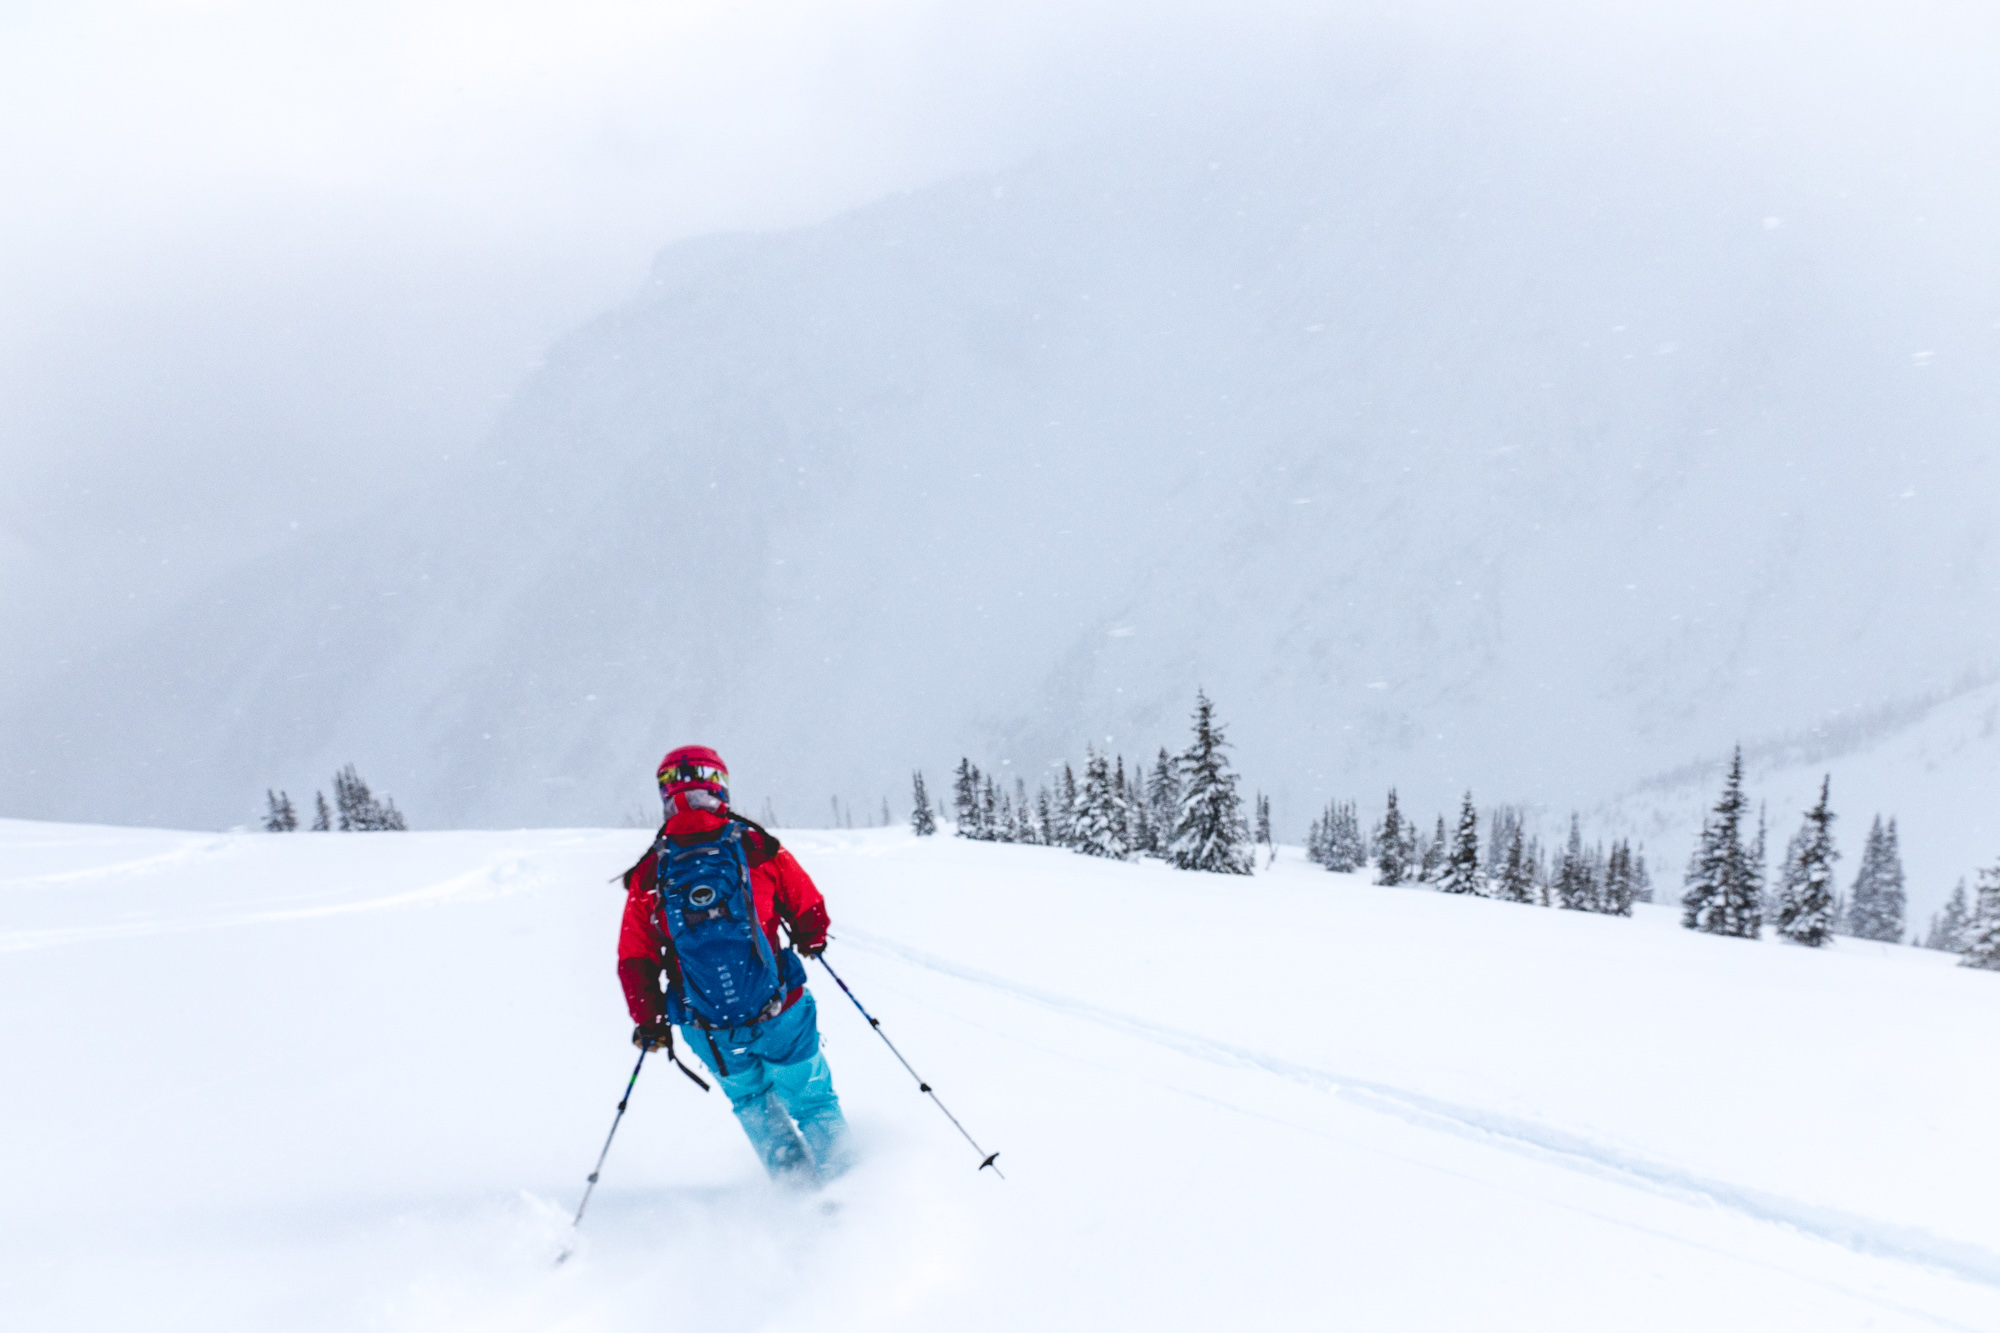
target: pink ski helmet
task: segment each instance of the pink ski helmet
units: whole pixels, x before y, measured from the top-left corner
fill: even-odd
[[[657,771],[657,778],[667,814],[684,813],[693,809],[719,810],[728,804],[728,771],[719,755],[711,748],[700,746],[683,746],[670,751],[662,760]]]

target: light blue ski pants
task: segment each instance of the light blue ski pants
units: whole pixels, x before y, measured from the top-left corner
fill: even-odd
[[[704,1030],[683,1026],[684,1043],[716,1074],[758,1156],[773,1179],[831,1179],[849,1165],[846,1126],[820,1044],[814,998],[809,991],[792,1008],[762,1023],[731,1029]]]

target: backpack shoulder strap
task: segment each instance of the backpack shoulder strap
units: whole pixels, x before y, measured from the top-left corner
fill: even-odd
[[[763,845],[762,849],[770,856],[775,856],[778,851],[782,849],[782,845],[778,838],[754,820],[731,811],[730,818],[735,822],[745,826],[756,834]]]
[[[610,882],[617,883],[630,890],[632,877],[645,866],[649,858],[656,858],[665,835],[665,828],[663,824],[646,851],[628,869],[613,877]]]

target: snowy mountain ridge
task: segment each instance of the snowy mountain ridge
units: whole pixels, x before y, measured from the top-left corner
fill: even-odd
[[[667,744],[699,738],[730,757],[750,807],[807,823],[836,795],[867,810],[965,755],[1033,774],[1094,744],[1135,755],[1176,743],[1197,685],[1218,701],[1244,772],[1295,835],[1322,802],[1401,788],[1415,810],[1452,809],[1462,791],[1564,814],[1698,759],[1995,669],[2000,585],[1990,530],[1993,276],[1895,242],[1889,187],[1834,164],[1767,158],[1754,143],[1688,143],[1638,110],[1568,118],[1556,91],[1404,72],[1285,115],[1108,139],[912,193],[794,233],[709,238],[670,249],[641,295],[552,348],[486,447],[447,485],[280,563],[241,573],[171,622],[52,669],[7,711],[18,757],[0,793],[9,812],[197,824],[240,822],[267,785],[301,790],[352,760],[421,825],[595,823],[650,804],[646,775]],[[1963,873],[1992,852],[1985,830],[1939,833],[1936,877]],[[1995,774],[1984,749],[1956,779],[1971,788]]]

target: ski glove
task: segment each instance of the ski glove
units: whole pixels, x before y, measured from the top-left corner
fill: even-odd
[[[794,939],[793,944],[796,951],[808,959],[817,957],[823,953],[827,946],[827,939],[823,936],[816,940],[804,941]]]
[[[641,1049],[649,1052],[668,1048],[671,1041],[671,1025],[663,1023],[643,1023],[636,1026],[632,1038],[633,1044]]]

